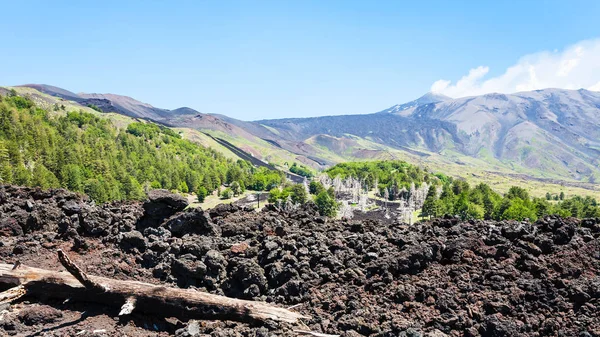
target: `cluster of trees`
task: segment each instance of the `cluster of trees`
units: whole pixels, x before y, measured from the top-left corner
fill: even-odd
[[[244,160],[233,161],[214,151],[183,139],[173,130],[150,123],[131,123],[125,131],[114,127],[109,120],[88,113],[72,111],[61,117],[35,106],[30,99],[12,93],[5,97],[0,96],[0,180],[5,183],[46,188],[55,187],[64,187],[73,191],[84,192],[98,202],[128,199],[141,199],[145,197],[145,188],[163,188],[185,192],[196,192],[201,199],[222,185],[235,182],[245,189],[268,190],[285,180],[282,173],[261,168],[257,169]]]
[[[282,202],[289,200],[296,204],[301,204],[305,203],[308,199],[308,192],[303,184],[292,184],[281,188],[283,189],[276,188],[270,189],[268,201],[271,203]]]
[[[298,163],[293,163],[291,167],[289,168],[290,172],[291,172],[304,177],[309,178],[313,177],[313,174],[311,170],[305,166],[301,165],[296,164]]]
[[[284,203],[289,200],[296,204],[303,204],[310,200],[314,201],[321,215],[325,216],[336,217],[339,204],[335,199],[335,193],[333,187],[326,189],[320,182],[312,181],[309,186],[302,184],[291,184],[278,188],[270,189],[268,201],[271,203]]]
[[[344,179],[351,177],[358,179],[366,190],[378,189],[380,195],[386,195],[390,201],[399,199],[413,184],[418,189],[423,182],[429,183],[440,179],[426,170],[419,167],[400,160],[395,160],[391,161],[381,161],[351,162],[338,164],[324,171],[332,178],[338,177]],[[445,179],[447,177],[441,176]]]
[[[334,187],[332,186],[327,189],[318,181],[312,181],[309,185],[308,189],[310,194],[314,196],[314,201],[318,208],[321,215],[325,216],[336,217],[339,205],[339,204],[336,200]]]
[[[556,200],[554,201],[562,200],[560,201],[564,200],[565,196],[565,194],[562,190],[560,193],[561,194],[554,194],[554,195],[549,192],[546,193],[546,200]]]
[[[518,220],[528,219],[533,220],[546,215],[570,216],[583,218],[590,217],[600,217],[600,207],[594,198],[577,196],[566,198],[564,192],[557,194],[547,193],[545,198],[532,198],[525,189],[518,187],[511,187],[504,196],[494,191],[486,184],[480,184],[473,187],[463,180],[453,179],[443,174],[434,174],[403,161],[372,161],[370,162],[354,162],[338,164],[325,171],[332,178],[338,178],[345,179],[349,177],[357,178],[366,190],[377,189],[380,196],[384,196],[390,200],[402,200],[419,190],[421,184],[427,192],[422,208],[422,215],[426,217],[437,217],[445,215],[457,215],[464,219],[488,219],[503,220],[507,219]],[[321,184],[312,181],[309,187],[311,193],[318,195],[324,190]]]
[[[103,112],[99,107],[93,104],[89,104],[86,106],[98,112]]]
[[[229,199],[242,194],[248,189],[258,191],[264,191],[271,190],[283,184],[286,180],[284,172],[271,170],[264,167],[256,169],[248,162],[240,160],[238,160],[237,165],[230,166],[226,175],[225,183],[228,187],[221,191],[220,190],[219,196],[223,199]]]
[[[480,184],[471,188],[466,181],[455,180],[442,184],[441,188],[433,186],[429,189],[422,211],[422,216],[439,217],[447,214],[457,215],[464,219],[524,220],[525,219],[534,220],[546,215],[570,216],[583,218],[592,217],[600,217],[600,208],[594,198],[577,196],[566,199],[563,194],[560,202],[552,202],[544,198],[532,198],[524,188],[514,186],[503,196],[495,192],[486,184]]]

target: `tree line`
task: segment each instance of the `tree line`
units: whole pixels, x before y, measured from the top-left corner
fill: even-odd
[[[344,179],[348,177],[352,177],[358,179],[364,188],[369,191],[375,188],[380,196],[386,196],[391,201],[399,199],[413,184],[417,188],[425,182],[429,184],[440,179],[428,171],[417,166],[404,161],[396,160],[388,160],[384,161],[371,161],[340,163],[324,171],[332,178],[338,177]],[[443,179],[448,179],[444,176]]]
[[[324,171],[332,178],[337,177],[345,178],[350,177],[358,178],[367,192],[375,188],[378,195],[389,200],[395,200],[401,197],[406,198],[410,193],[412,184],[417,187],[426,182],[429,187],[422,209],[421,216],[426,217],[438,217],[446,215],[458,216],[464,219],[486,219],[503,220],[507,219],[520,220],[527,219],[534,220],[546,215],[559,215],[565,217],[569,216],[583,218],[600,217],[600,207],[595,199],[591,197],[573,196],[567,198],[563,191],[557,194],[547,193],[544,199],[530,196],[527,190],[516,186],[512,187],[503,195],[494,191],[489,185],[482,183],[471,187],[467,181],[459,179],[454,179],[443,174],[436,174],[403,161],[386,161],[353,162],[338,164]]]
[[[184,192],[196,192],[202,198],[223,184],[237,183],[245,188],[256,190],[268,190],[281,184],[285,178],[283,173],[255,167],[243,160],[234,161],[213,150],[183,139],[174,130],[151,123],[139,122],[131,123],[125,130],[117,128],[107,119],[81,111],[72,111],[60,113],[51,113],[35,105],[29,98],[19,96],[12,90],[7,96],[0,96],[0,178],[2,183],[47,188],[63,187],[73,191],[86,193],[97,202],[130,199],[143,199],[148,188],[162,188]]]
[[[312,178],[313,177],[313,173],[310,169],[303,165],[300,165],[294,162],[291,167],[289,167],[290,172],[294,173],[301,176],[308,178]]]
[[[339,204],[335,198],[335,193],[333,187],[326,189],[320,182],[312,181],[310,185],[302,184],[285,184],[279,188],[274,188],[270,190],[268,200],[271,203],[284,203],[289,201],[295,204],[303,204],[309,201],[311,201],[315,203],[320,214],[323,216],[335,217],[337,214]]]
[[[589,196],[573,196],[565,199],[564,192],[560,193],[559,201],[553,202],[548,198],[531,197],[526,189],[515,186],[511,187],[506,194],[502,195],[494,191],[486,184],[482,183],[472,187],[465,181],[457,180],[452,182],[444,184],[440,187],[432,187],[428,192],[422,211],[422,216],[437,217],[448,214],[459,216],[463,219],[512,220],[521,220],[528,219],[532,221],[547,215],[559,215],[563,217],[593,218],[600,217],[600,208],[596,200]]]

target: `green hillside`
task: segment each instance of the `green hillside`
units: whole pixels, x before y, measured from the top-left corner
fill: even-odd
[[[483,151],[478,158],[467,156],[450,147],[438,152],[433,152],[423,148],[407,148],[399,149],[376,142],[368,137],[364,138],[348,134],[338,137],[323,135],[313,136],[291,147],[282,148],[244,131],[241,128],[225,123],[231,130],[223,129],[223,124],[197,126],[187,123],[180,123],[181,127],[175,129],[183,138],[212,149],[232,160],[239,159],[236,155],[207,135],[220,138],[227,141],[255,157],[285,170],[287,164],[297,162],[318,170],[339,163],[361,160],[402,160],[436,172],[443,172],[449,176],[467,179],[474,184],[485,183],[491,186],[497,192],[506,193],[512,185],[525,188],[533,196],[542,197],[548,192],[554,194],[562,192],[568,195],[580,195],[596,197],[600,194],[600,185],[593,183],[561,178],[533,170],[523,170],[521,166],[504,163]],[[99,112],[75,102],[49,95],[28,87],[13,87],[19,94],[30,98],[37,106],[49,111],[53,115],[64,115],[67,111],[82,110],[104,119],[110,120],[112,125],[122,130],[132,123],[140,120],[116,113]],[[320,165],[306,156],[326,162],[328,165]],[[8,91],[0,87],[0,93]],[[57,112],[54,107],[59,107]]]
[[[6,96],[0,96],[0,177],[3,183],[44,187],[63,187],[88,194],[98,202],[126,199],[140,199],[144,197],[144,188],[160,188],[204,194],[217,188],[223,183],[235,181],[248,188],[269,189],[273,186],[265,186],[265,181],[280,183],[283,179],[279,173],[256,169],[246,162],[231,159],[216,151],[184,139],[173,130],[150,123],[129,120],[120,128],[115,126],[111,118],[101,118],[98,114],[82,111],[69,111],[65,104],[53,104],[51,110],[40,107],[31,98],[17,95],[16,91],[9,91]],[[278,177],[274,181],[271,176]]]

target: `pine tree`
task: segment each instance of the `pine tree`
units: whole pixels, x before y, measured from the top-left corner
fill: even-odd
[[[204,186],[200,186],[198,189],[197,194],[197,198],[198,202],[202,203],[204,202],[206,197],[208,193],[205,187]]]
[[[6,182],[8,176],[10,172],[9,160],[8,149],[7,149],[4,141],[0,141],[0,182]]]
[[[237,181],[233,181],[230,186],[230,188],[234,196],[237,196],[241,194],[241,189],[240,185]]]
[[[337,213],[337,203],[330,195],[327,191],[322,191],[316,196],[315,200],[315,204],[316,204],[320,214],[323,216],[335,217]]]
[[[439,205],[439,201],[438,199],[436,190],[434,186],[429,188],[422,209],[422,216],[435,217],[440,215]]]
[[[308,198],[308,194],[303,184],[294,184],[294,185],[290,187],[290,196],[293,203],[298,204],[304,204]]]

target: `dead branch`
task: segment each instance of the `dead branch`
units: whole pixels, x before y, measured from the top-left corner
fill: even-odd
[[[108,291],[107,287],[90,280],[86,273],[82,270],[74,263],[70,259],[61,249],[57,250],[59,260],[65,269],[70,273],[84,286],[89,289],[96,290],[102,292]]]
[[[14,287],[7,290],[1,293],[0,294],[0,304],[9,303],[25,295],[26,293],[25,288],[21,285]]]
[[[339,337],[340,335],[325,334],[323,333],[316,332],[305,330],[292,330],[296,333],[302,335],[308,335],[316,337]]]
[[[64,252],[59,252],[59,258],[69,273],[48,270],[30,267],[22,265],[17,269],[13,269],[13,265],[5,264],[0,264],[0,283],[10,284],[23,286],[27,294],[34,297],[68,299],[104,304],[120,308],[123,315],[129,314],[134,310],[145,313],[167,317],[176,317],[182,319],[222,319],[242,321],[257,321],[272,320],[293,323],[306,316],[262,302],[250,301],[231,298],[189,289],[183,289],[161,286],[135,281],[124,281],[88,275],[84,272],[69,259]]]

